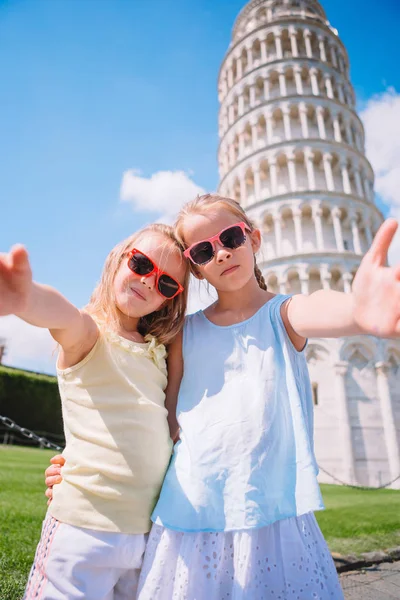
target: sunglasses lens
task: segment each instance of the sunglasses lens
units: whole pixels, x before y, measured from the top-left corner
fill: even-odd
[[[169,276],[163,273],[158,280],[158,288],[160,293],[166,298],[171,298],[178,292],[179,286],[177,282]]]
[[[214,252],[211,242],[205,241],[195,245],[190,251],[190,255],[194,263],[200,265],[204,264],[208,262],[212,259]]]
[[[237,226],[232,226],[234,227],[229,228],[222,232],[220,236],[220,240],[223,246],[230,249],[235,249],[239,247],[244,244],[246,238],[244,233],[241,227]]]
[[[144,276],[150,274],[154,269],[154,265],[149,258],[137,251],[129,260],[128,266],[131,270],[138,275]]]

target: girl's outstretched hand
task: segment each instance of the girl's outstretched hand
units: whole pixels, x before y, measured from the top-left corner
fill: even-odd
[[[12,314],[17,314],[23,311],[32,285],[32,274],[27,251],[22,245],[16,245],[11,248],[9,253],[0,254],[0,316]]]
[[[355,277],[352,288],[354,301],[354,318],[358,325],[364,332],[381,337],[400,337],[400,264],[390,267],[386,266],[388,250],[398,227],[398,223],[393,219],[387,219],[382,225],[378,231],[369,250],[362,261]]]

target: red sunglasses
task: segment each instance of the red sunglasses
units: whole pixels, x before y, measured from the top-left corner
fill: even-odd
[[[246,240],[246,231],[250,232],[250,228],[243,222],[240,222],[224,229],[214,236],[193,244],[184,251],[184,256],[192,261],[195,265],[204,265],[211,261],[215,254],[215,246],[214,242],[218,241],[221,246],[230,249],[235,249],[243,245]]]
[[[158,292],[164,297],[168,299],[172,299],[176,296],[184,291],[184,287],[175,279],[165,272],[160,270],[158,266],[147,256],[142,252],[134,248],[128,253],[128,267],[132,272],[141,277],[148,277],[155,273],[156,273],[156,284]]]

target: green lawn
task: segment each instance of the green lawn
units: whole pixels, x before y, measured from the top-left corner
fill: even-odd
[[[39,539],[41,523],[46,511],[46,500],[43,494],[44,490],[43,472],[49,463],[49,459],[54,453],[48,450],[30,449],[0,446],[0,600],[20,600],[34,555],[36,545]],[[317,513],[318,521],[332,551],[343,554],[364,552],[377,549],[383,549],[400,545],[400,492],[390,490],[366,491],[327,485],[323,485],[322,490],[327,510]]]
[[[44,470],[49,463],[49,458],[56,453],[47,450],[33,449],[26,449],[19,447],[0,446],[0,600],[21,600],[26,581],[33,559],[36,546],[39,540],[41,524],[47,508],[44,493]]]
[[[321,485],[322,492],[327,510],[316,513],[317,519],[332,552],[337,552],[341,554],[357,554],[374,550],[392,548],[400,545],[400,491],[392,490],[361,490],[331,485]]]

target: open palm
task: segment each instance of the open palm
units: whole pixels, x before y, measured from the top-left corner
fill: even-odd
[[[25,306],[32,284],[32,274],[27,251],[23,246],[17,245],[12,248],[9,253],[0,254],[0,316],[12,314],[18,314]]]
[[[353,283],[353,294],[355,302],[355,319],[362,328],[372,334],[381,337],[400,337],[400,264],[391,267],[387,267],[387,257],[389,248],[398,227],[397,222],[393,219],[388,219],[382,225],[376,235],[370,249],[362,260]]]

